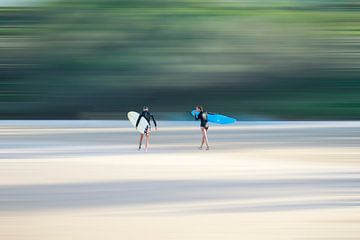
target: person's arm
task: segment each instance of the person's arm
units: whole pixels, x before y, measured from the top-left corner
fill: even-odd
[[[155,127],[156,128],[157,128],[157,124],[153,115],[151,115],[151,119],[153,120]]]
[[[202,120],[202,114],[201,113],[203,112],[195,112],[195,119],[198,120]]]
[[[199,120],[199,112],[195,111],[194,118],[195,116],[195,120]]]
[[[142,116],[142,114],[140,114],[137,120],[136,125],[136,129],[138,127],[140,120]]]
[[[204,120],[208,121],[208,112],[205,112],[205,119]]]

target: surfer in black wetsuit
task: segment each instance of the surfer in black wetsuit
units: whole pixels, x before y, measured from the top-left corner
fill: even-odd
[[[142,134],[140,135],[139,150],[141,150],[141,147],[143,139],[144,133],[146,136],[146,140],[145,151],[147,152],[149,146],[150,138],[151,125],[150,121],[152,120],[153,121],[155,126],[155,130],[157,130],[157,124],[153,115],[149,112],[149,108],[146,106],[144,106],[143,109],[142,113],[139,116],[136,123],[136,127],[138,127],[140,121],[143,116],[147,121],[148,122],[148,126]]]
[[[208,141],[207,132],[209,127],[208,120],[208,113],[204,111],[203,107],[201,106],[196,106],[195,118],[196,120],[200,120],[200,127],[202,134],[202,139],[201,144],[199,148],[201,150],[205,142],[206,146],[206,150],[209,150],[209,145]]]

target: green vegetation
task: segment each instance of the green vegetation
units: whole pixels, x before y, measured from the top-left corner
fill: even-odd
[[[1,51],[0,118],[5,119],[75,119],[90,113],[116,113],[136,109],[147,103],[156,112],[188,111],[196,104],[201,103],[211,111],[258,115],[284,119],[360,119],[360,4],[353,1],[308,0],[302,1],[259,1],[145,0],[75,0],[51,2],[44,6],[0,8],[0,47]]]

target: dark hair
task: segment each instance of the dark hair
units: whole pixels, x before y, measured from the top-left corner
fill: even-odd
[[[202,106],[200,105],[195,106],[200,109],[201,112],[205,111],[204,110]]]
[[[143,106],[143,111],[148,110],[149,110],[148,106]]]

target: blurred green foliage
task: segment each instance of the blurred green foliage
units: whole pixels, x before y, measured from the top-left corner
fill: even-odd
[[[0,119],[76,119],[93,114],[125,112],[129,110],[137,110],[146,104],[157,112],[183,112],[191,110],[195,104],[203,104],[209,111],[227,113],[235,115],[248,114],[284,119],[360,119],[360,3],[353,1],[308,0],[300,1],[257,1],[147,0],[75,0],[47,2],[41,6],[0,8],[0,48],[1,54]]]

